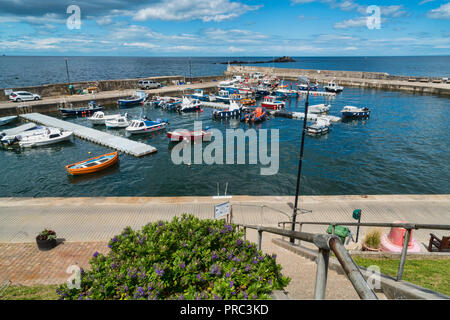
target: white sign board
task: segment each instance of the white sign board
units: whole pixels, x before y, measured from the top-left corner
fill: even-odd
[[[214,216],[215,219],[223,217],[229,214],[230,213],[230,209],[231,207],[229,202],[227,202],[225,203],[216,205],[215,207],[215,211]]]
[[[5,89],[4,92],[6,96],[8,96],[14,91],[11,89]]]

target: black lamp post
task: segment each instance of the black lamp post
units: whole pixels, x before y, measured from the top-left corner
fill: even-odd
[[[298,208],[298,198],[300,186],[301,175],[302,165],[304,150],[304,143],[306,132],[307,120],[308,112],[309,100],[310,80],[305,77],[300,76],[298,79],[299,82],[305,82],[307,85],[307,89],[305,105],[305,112],[303,124],[302,135],[301,145],[299,158],[299,162],[297,178],[296,191],[294,209],[292,219],[292,225],[291,230],[295,232],[295,225]],[[294,243],[295,238],[290,238],[290,243]]]
[[[69,72],[68,65],[68,58],[65,58],[66,70],[68,81],[69,84],[70,82]]]

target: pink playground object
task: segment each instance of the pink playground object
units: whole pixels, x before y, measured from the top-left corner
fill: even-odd
[[[404,235],[407,231],[406,229],[397,227],[393,227],[388,234],[383,234],[381,238],[381,251],[390,252],[400,253],[402,251],[403,243],[403,239]],[[421,251],[419,244],[413,238],[413,233],[411,230],[411,235],[410,240],[408,244],[408,248],[407,252],[411,252],[416,253]],[[392,223],[405,223],[407,222],[401,221],[395,221]]]

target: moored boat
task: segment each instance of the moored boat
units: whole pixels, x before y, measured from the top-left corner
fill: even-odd
[[[232,101],[227,109],[221,110],[215,110],[213,113],[213,118],[219,119],[226,118],[238,117],[240,115],[241,111],[241,109],[239,105],[234,101]]]
[[[263,102],[261,103],[261,107],[269,109],[273,109],[278,110],[284,107],[285,106],[285,102],[276,99],[278,98],[274,96],[265,96]]]
[[[17,116],[8,116],[0,118],[0,126],[5,125],[17,119]]]
[[[172,141],[181,141],[185,140],[190,141],[199,141],[197,140],[210,141],[211,139],[211,132],[209,132],[207,127],[205,130],[195,131],[191,131],[184,129],[178,129],[174,131],[170,132],[167,133],[167,137]]]
[[[106,154],[92,158],[72,164],[65,166],[67,172],[72,175],[79,175],[92,173],[100,171],[105,169],[113,165],[119,161],[118,151],[112,153]]]
[[[103,108],[101,105],[97,105],[94,101],[90,101],[87,107],[71,108],[64,107],[60,107],[59,110],[61,112],[62,116],[88,116],[95,113],[95,112],[103,110]]]
[[[119,114],[109,115],[105,115],[103,111],[96,111],[92,116],[87,118],[91,123],[100,125],[101,124],[105,124],[106,121],[120,118],[122,116]]]
[[[266,120],[267,114],[265,110],[263,108],[259,107],[253,111],[249,113],[245,114],[241,117],[241,121],[243,122],[247,122],[256,123],[261,122]]]
[[[69,140],[74,133],[70,131],[64,131],[57,128],[46,127],[43,133],[39,134],[23,136],[19,137],[19,146],[24,147],[31,147],[48,145],[64,141]]]
[[[130,124],[127,117],[127,112],[125,115],[118,117],[120,118],[109,119],[105,121],[105,126],[108,128],[125,128],[129,126]]]
[[[145,117],[144,118],[137,120],[132,120],[130,124],[125,130],[130,133],[133,134],[147,133],[154,132],[162,130],[166,128],[168,124],[168,120],[166,118],[164,121],[160,119],[153,121]]]
[[[330,105],[320,104],[316,104],[318,105],[313,105],[309,106],[308,110],[310,113],[319,114],[324,113],[329,111],[331,107]]]
[[[331,81],[323,88],[327,91],[337,93],[342,92],[344,88],[343,87],[338,85],[332,81]]]
[[[209,95],[204,94],[203,90],[199,89],[195,89],[193,94],[191,94],[191,96],[193,99],[197,99],[201,101],[209,101]]]
[[[185,96],[183,99],[182,103],[179,105],[178,106],[178,111],[183,112],[188,112],[199,111],[201,108],[201,102],[197,99],[192,99],[192,100]]]
[[[353,106],[345,106],[341,111],[343,119],[344,118],[365,118],[370,116],[370,111],[367,107],[361,108],[360,108]]]
[[[117,103],[118,103],[119,107],[129,107],[141,104],[144,102],[147,96],[145,92],[146,91],[139,90],[137,91],[136,92],[134,96],[133,96],[121,99],[119,99]]]
[[[330,122],[324,119],[319,118],[314,124],[312,124],[307,126],[306,129],[308,134],[313,135],[325,134],[329,132],[330,130]]]

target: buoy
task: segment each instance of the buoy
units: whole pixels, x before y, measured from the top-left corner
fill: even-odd
[[[91,154],[90,150],[88,153],[89,154]]]

